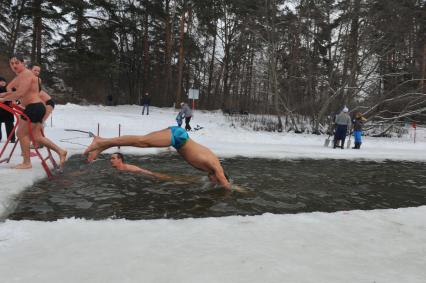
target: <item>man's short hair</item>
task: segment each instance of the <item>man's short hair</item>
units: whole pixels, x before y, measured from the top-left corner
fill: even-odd
[[[114,152],[116,153],[112,153],[118,156],[117,157],[123,161],[124,163],[125,159],[123,154],[119,152]]]
[[[32,69],[34,67],[40,67],[41,69],[41,65],[38,63],[33,63],[30,65],[30,69]]]
[[[20,54],[13,54],[15,55],[11,55],[9,58],[9,62],[10,61],[14,58],[23,63],[25,62],[24,56]]]
[[[7,83],[7,81],[4,77],[0,77],[0,82],[3,81]]]

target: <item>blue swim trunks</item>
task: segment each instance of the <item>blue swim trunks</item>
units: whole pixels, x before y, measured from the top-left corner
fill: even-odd
[[[183,128],[176,126],[173,126],[169,127],[171,130],[171,145],[177,150],[178,150],[186,143],[189,138],[189,136],[187,132]]]

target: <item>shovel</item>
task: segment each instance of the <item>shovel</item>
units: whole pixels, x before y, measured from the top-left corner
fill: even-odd
[[[346,148],[349,149],[351,146],[351,136],[352,136],[350,133],[349,138],[347,142]]]
[[[324,143],[324,147],[328,147],[330,143],[331,139],[330,140],[331,135],[330,135],[325,139]]]

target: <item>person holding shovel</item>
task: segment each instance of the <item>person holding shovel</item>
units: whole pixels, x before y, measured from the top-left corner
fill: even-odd
[[[352,129],[351,128],[352,123],[351,122],[351,118],[348,113],[349,109],[345,106],[342,110],[338,115],[336,115],[335,121],[336,129],[334,137],[334,144],[333,148],[339,147],[339,141],[341,141],[340,148],[344,150],[344,144],[348,130]]]

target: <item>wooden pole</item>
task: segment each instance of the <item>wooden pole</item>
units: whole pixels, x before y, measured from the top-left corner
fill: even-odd
[[[119,124],[119,129],[118,134],[119,138],[121,135],[121,124]],[[120,149],[120,146],[118,146],[118,149]]]

